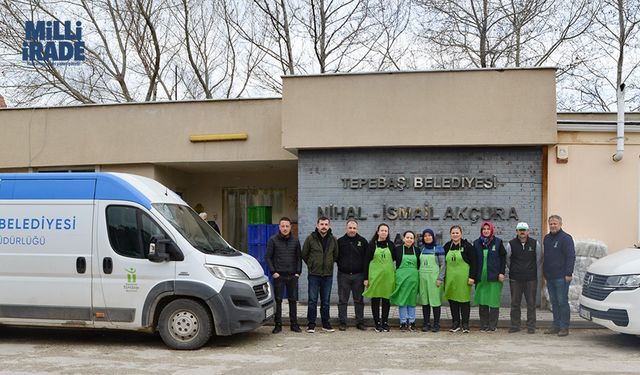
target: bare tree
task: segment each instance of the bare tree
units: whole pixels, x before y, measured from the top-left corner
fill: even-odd
[[[410,44],[407,38],[407,31],[411,20],[412,0],[373,0],[370,5],[370,11],[373,22],[372,26],[369,32],[379,37],[372,39],[369,47],[372,53],[369,64],[373,70],[377,71],[396,70],[402,70],[405,66],[403,59],[410,49]]]
[[[254,46],[242,43],[233,25],[232,19],[236,10],[233,5],[224,0],[209,1],[199,0],[180,0],[176,9],[176,17],[180,23],[180,32],[175,37],[182,41],[182,48],[188,62],[182,65],[181,76],[186,88],[188,98],[198,98],[203,96],[207,98],[240,96],[245,90],[255,67],[261,59]],[[246,59],[246,69],[243,69],[242,59]],[[236,79],[241,83],[238,87]]]
[[[253,46],[242,43],[231,22],[235,9],[229,5],[231,0],[94,0],[0,0],[0,28],[5,31],[0,39],[0,70],[3,76],[0,85],[12,105],[149,101],[178,98],[178,92],[185,98],[237,97],[245,93],[264,55]],[[20,60],[25,20],[70,20],[82,20],[86,60],[76,65],[64,65],[50,61],[29,63]]]
[[[568,98],[559,103],[562,110],[582,110],[613,111],[618,104],[623,88],[629,110],[636,111],[640,109],[640,81],[638,72],[640,64],[640,0],[602,0],[594,11],[596,26],[588,35],[586,52],[590,57],[589,63],[582,66],[570,75],[572,79],[563,84],[562,88],[568,92]]]
[[[567,44],[584,34],[591,24],[589,0],[572,0],[568,1],[550,0],[417,0],[417,3],[425,13],[419,34],[441,56],[436,62],[438,67],[445,68],[457,67],[536,66],[547,64],[571,65],[575,63],[573,59],[564,60],[573,53],[559,53],[560,48],[571,49]]]
[[[370,33],[371,25],[370,9],[368,0],[349,0],[343,1],[321,0],[303,0],[304,11],[298,12],[294,15],[301,23],[309,36],[313,47],[314,56],[320,73],[331,72],[349,72],[357,69],[362,62],[366,60],[371,51],[369,47],[376,36]]]

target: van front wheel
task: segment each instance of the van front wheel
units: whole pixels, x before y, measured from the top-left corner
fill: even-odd
[[[199,303],[195,301],[187,299],[178,299],[167,304],[160,314],[158,327],[160,335],[165,344],[171,348],[181,350],[192,350],[200,348],[208,342],[212,333],[212,320],[206,309]]]

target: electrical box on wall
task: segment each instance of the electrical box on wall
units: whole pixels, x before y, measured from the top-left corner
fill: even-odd
[[[569,149],[567,145],[557,145],[556,148],[556,159],[557,163],[568,163],[569,157]]]

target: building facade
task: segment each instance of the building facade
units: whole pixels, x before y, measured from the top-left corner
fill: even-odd
[[[284,77],[282,98],[95,105],[70,107],[1,109],[0,114],[0,172],[114,171],[138,174],[157,179],[180,194],[191,206],[216,218],[226,239],[240,250],[246,250],[246,208],[257,205],[272,206],[274,223],[281,216],[292,217],[302,241],[314,228],[318,215],[331,217],[335,236],[342,236],[347,217],[359,218],[361,234],[369,239],[380,222],[390,223],[392,236],[407,230],[421,231],[430,226],[446,242],[450,225],[461,224],[468,239],[477,238],[482,220],[494,221],[499,237],[512,238],[517,221],[527,221],[538,239],[546,233],[545,219],[550,213],[563,215],[566,230],[577,239],[600,239],[613,251],[636,244],[640,233],[640,134],[640,113],[627,114],[624,160],[614,163],[610,157],[615,151],[615,114],[556,113],[555,68],[538,68],[330,75]]]

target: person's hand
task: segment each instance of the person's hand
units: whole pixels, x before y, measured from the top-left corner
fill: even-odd
[[[366,289],[368,286],[368,280],[364,280],[364,283],[363,283]]]
[[[442,285],[442,281],[438,280],[436,280],[436,285],[438,288]]]
[[[503,274],[499,274],[498,279],[501,283],[503,283],[505,279],[505,275]]]
[[[565,276],[565,280],[568,284],[569,283],[572,281],[572,276]]]
[[[280,277],[279,273],[276,272],[272,274],[273,278],[276,279]]]
[[[475,280],[471,278],[469,278],[468,281],[468,285],[473,285],[475,284]]]
[[[301,276],[297,273],[296,272],[295,277],[299,278]]]

